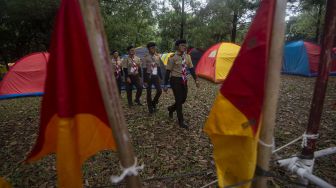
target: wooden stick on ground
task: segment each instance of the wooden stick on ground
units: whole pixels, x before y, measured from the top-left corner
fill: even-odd
[[[97,76],[100,88],[102,93],[106,111],[113,134],[116,141],[119,158],[123,167],[129,167],[133,165],[135,157],[122,108],[120,101],[116,83],[110,60],[106,37],[99,9],[99,5],[97,0],[79,0],[82,14],[91,51]],[[127,176],[126,180],[127,182],[127,187],[136,188],[141,186],[140,180],[139,176]]]
[[[276,0],[272,30],[270,51],[268,68],[264,103],[262,117],[262,121],[260,133],[260,138],[264,143],[271,144],[273,143],[273,139],[277,106],[278,97],[279,95],[280,77],[280,73],[283,56],[284,35],[285,31],[285,20],[286,0]],[[263,170],[268,171],[269,169],[269,161],[272,154],[272,148],[263,146],[264,145],[259,144],[258,148],[257,159],[257,166]],[[267,188],[267,181],[266,177],[261,177],[256,180],[254,187],[259,188]]]

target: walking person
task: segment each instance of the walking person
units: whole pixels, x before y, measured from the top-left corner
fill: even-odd
[[[186,54],[186,40],[180,39],[175,42],[175,46],[177,51],[169,57],[169,60],[166,69],[165,82],[164,80],[165,85],[164,90],[166,93],[168,81],[170,80],[170,84],[174,94],[175,102],[174,104],[168,107],[169,117],[172,118],[175,111],[176,111],[179,125],[182,128],[188,129],[188,125],[184,121],[182,105],[184,104],[187,98],[188,89],[187,82],[187,68],[188,68],[195,82],[197,88],[199,87],[199,83],[196,75],[194,70],[190,55]]]
[[[111,54],[112,56],[112,65],[114,72],[115,78],[116,80],[119,93],[119,96],[121,96],[121,92],[122,78],[123,74],[122,67],[121,57],[120,59],[119,54],[117,50],[113,50]]]
[[[160,66],[161,60],[160,55],[157,53],[156,48],[156,44],[153,42],[151,42],[147,44],[147,48],[149,52],[150,53],[146,54],[142,60],[144,77],[144,84],[146,88],[147,92],[147,104],[149,113],[151,114],[156,111],[158,102],[160,97],[162,93],[161,83],[162,77]],[[152,86],[153,84],[156,90],[156,93],[153,99],[152,98]]]
[[[142,94],[141,73],[141,62],[140,58],[135,55],[135,49],[132,45],[127,48],[128,53],[128,57],[123,60],[123,69],[125,76],[125,80],[127,96],[128,103],[129,107],[133,106],[132,95],[132,89],[134,85],[136,88],[136,94],[134,102],[138,105],[142,105],[140,101],[141,94]]]

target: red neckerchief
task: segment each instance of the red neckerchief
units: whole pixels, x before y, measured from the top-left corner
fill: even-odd
[[[187,67],[186,63],[185,52],[182,56],[182,83],[185,84],[187,83]]]
[[[114,59],[116,63],[115,64],[115,77],[118,78],[120,77],[121,70],[121,66],[118,64],[118,60],[120,59],[116,58],[118,59]]]
[[[134,72],[132,73],[135,73],[138,69],[138,67],[136,63],[133,58],[135,57],[131,58],[130,57],[132,64],[132,68],[134,68]]]
[[[155,57],[154,59],[155,53],[152,57],[151,70],[151,74],[153,74],[154,69],[157,65],[156,64]]]

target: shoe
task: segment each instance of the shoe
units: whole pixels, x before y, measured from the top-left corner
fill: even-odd
[[[179,123],[180,128],[185,128],[183,129],[189,130],[189,128],[187,124],[183,123]]]
[[[156,107],[157,103],[153,102],[152,101],[152,106],[153,112],[156,112],[157,110],[157,105]]]
[[[171,118],[173,118],[173,114],[174,112],[169,109],[169,106],[168,108],[169,114],[169,118],[173,119]]]
[[[153,108],[148,108],[149,114],[153,114],[154,112]]]
[[[135,105],[133,103],[129,103],[128,106],[130,108]]]
[[[133,101],[139,106],[143,106],[143,104],[138,100]]]

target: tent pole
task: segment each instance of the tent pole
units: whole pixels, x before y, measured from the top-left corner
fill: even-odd
[[[320,58],[319,62],[319,73],[317,79],[315,83],[314,95],[312,100],[310,114],[306,134],[310,135],[314,135],[318,134],[323,107],[328,81],[328,78],[332,62],[332,54],[333,42],[335,38],[336,24],[336,0],[328,0],[326,10],[324,29],[322,45]],[[307,145],[302,150],[300,158],[305,159],[314,159],[314,153],[315,149],[316,139],[307,138]]]
[[[286,0],[276,0],[274,14],[274,18],[272,27],[271,44],[269,54],[267,77],[266,83],[264,104],[262,114],[262,120],[260,134],[260,139],[265,143],[269,144],[273,143],[273,138],[275,123],[277,104],[279,94],[280,80],[280,73],[283,56],[284,35],[285,31],[285,20]],[[269,161],[272,154],[272,147],[266,147],[260,144],[258,145],[257,162],[257,166],[261,169],[265,171],[269,171]],[[259,177],[253,185],[253,187],[260,188],[267,188],[267,177]]]
[[[110,126],[111,126],[113,135],[116,142],[120,161],[122,166],[126,168],[131,166],[134,164],[135,158],[130,136],[127,127],[117,88],[117,86],[111,65],[105,33],[100,13],[98,1],[94,0],[79,0],[81,10],[92,55],[96,73],[101,91]],[[142,187],[139,176],[127,176],[126,179],[127,187],[134,188]]]

